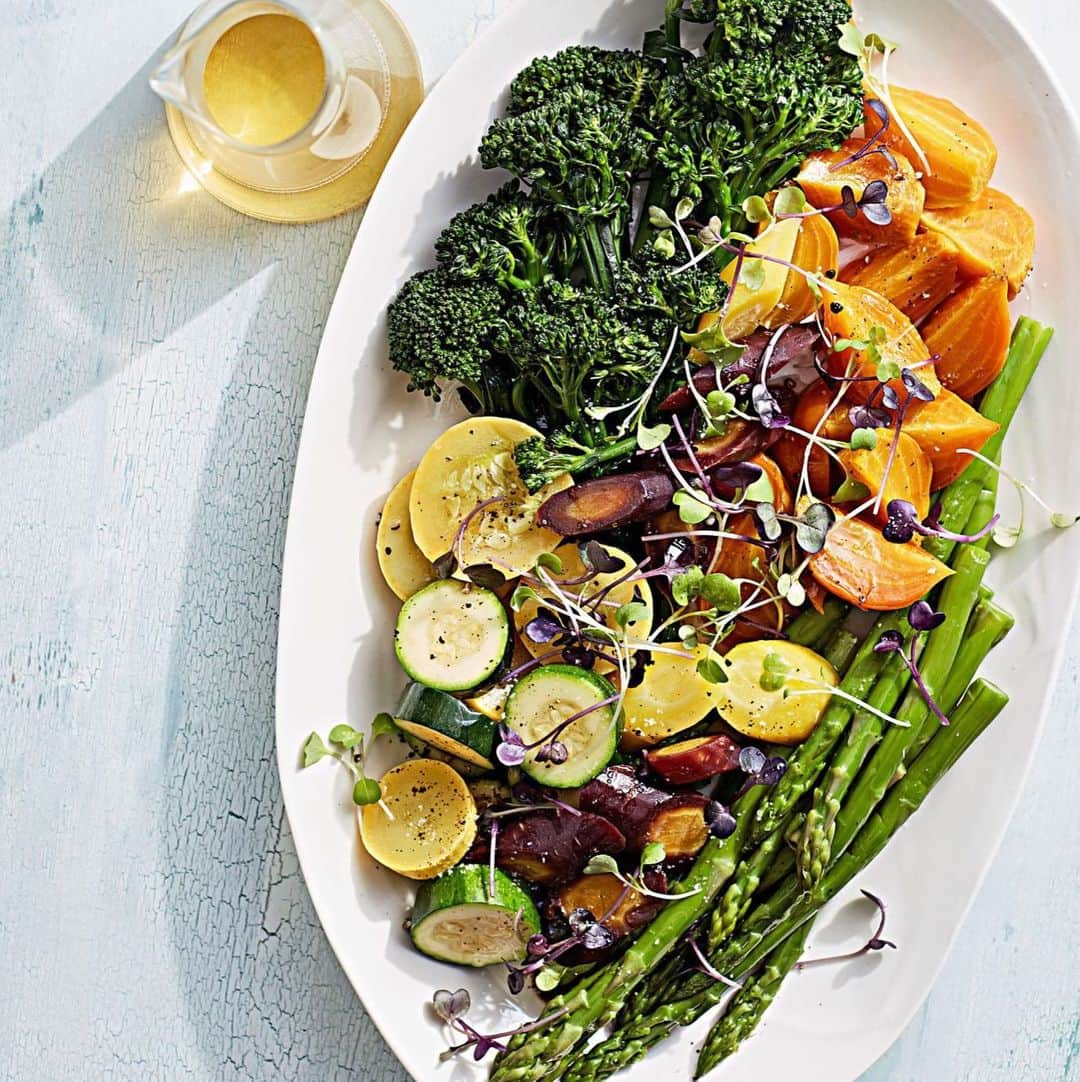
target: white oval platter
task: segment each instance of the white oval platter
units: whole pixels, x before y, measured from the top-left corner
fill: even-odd
[[[390,645],[396,604],[381,582],[374,556],[374,525],[384,495],[456,413],[405,392],[405,379],[391,370],[386,357],[384,311],[402,279],[431,261],[431,242],[452,213],[492,190],[499,179],[480,170],[474,151],[513,74],[534,56],[577,42],[631,47],[658,18],[660,0],[522,0],[470,48],[425,102],[394,154],[363,220],[325,331],[310,391],[291,504],[281,595],[276,724],[278,763],[287,811],[306,881],[327,935],[358,995],[398,1057],[415,1079],[481,1079],[487,1072],[463,1060],[439,1065],[445,1037],[426,1009],[434,988],[467,986],[474,996],[471,1020],[482,1029],[498,1029],[517,1015],[501,973],[457,970],[426,959],[412,950],[401,924],[412,893],[403,881],[371,864],[359,845],[346,778],[330,764],[301,772],[298,755],[307,733],[345,720],[363,730],[375,713],[392,706],[403,682]],[[894,1041],[927,993],[991,861],[1022,789],[1053,683],[1080,573],[1080,533],[1044,530],[1038,512],[1026,540],[994,560],[990,580],[1018,621],[985,670],[1012,695],[1011,705],[885,852],[819,919],[809,950],[828,953],[862,941],[869,917],[856,892],[866,886],[889,900],[889,933],[901,950],[791,976],[757,1034],[713,1076],[724,1082],[791,1076],[806,1082],[854,1080]],[[1072,184],[1080,174],[1077,125],[1057,86],[1029,42],[992,0],[865,0],[857,5],[862,25],[902,44],[892,66],[893,80],[953,97],[991,129],[1001,152],[994,183],[1014,195],[1036,218],[1040,238],[1035,272],[1016,307],[1057,327],[1057,336],[1007,442],[1006,465],[1019,476],[1035,478],[1055,507],[1080,508],[1080,446],[1074,432],[1080,412],[1080,371],[1071,354],[1080,342],[1080,258]],[[696,1029],[660,1049],[626,1078],[691,1078]]]

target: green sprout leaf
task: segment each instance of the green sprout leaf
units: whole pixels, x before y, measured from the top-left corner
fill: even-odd
[[[806,198],[801,188],[796,185],[792,185],[781,188],[776,197],[773,209],[774,214],[778,215],[795,214],[801,214],[806,212],[808,205]]]
[[[605,854],[597,854],[592,857],[583,870],[583,874],[587,875],[608,874],[619,874],[619,866],[612,856]]]
[[[775,692],[783,689],[790,666],[778,653],[771,652],[763,659],[761,675],[759,679],[759,684],[763,691]]]
[[[377,803],[381,798],[381,789],[378,781],[362,776],[355,783],[352,796],[355,804],[361,806]]]
[[[670,424],[662,423],[651,427],[639,423],[637,430],[637,439],[638,447],[644,451],[654,450],[666,441],[672,430]]]
[[[1073,526],[1080,521],[1080,516],[1070,514],[1061,512],[1053,512],[1050,516],[1050,522],[1055,528],[1062,529],[1067,529]]]
[[[756,292],[764,286],[766,278],[766,270],[764,261],[760,259],[752,259],[744,262],[738,281],[738,285],[743,285],[751,292]]]
[[[853,56],[862,58],[864,48],[864,37],[853,19],[840,27],[841,32],[838,43],[840,50]]]
[[[856,428],[851,437],[850,444],[851,450],[874,450],[878,442],[878,437],[876,431],[870,428]]]
[[[509,603],[512,611],[519,612],[528,600],[540,600],[538,593],[533,588],[526,585],[520,585],[515,588],[510,597]]]
[[[842,503],[861,502],[870,496],[870,489],[864,484],[850,477],[846,477],[844,481],[837,489],[832,498],[835,503]]]
[[[678,223],[690,216],[694,209],[694,201],[686,197],[682,197],[677,203],[675,209],[675,218]]]
[[[309,767],[323,758],[333,754],[318,733],[312,731],[303,748],[303,767]]]
[[[333,743],[339,744],[347,748],[362,747],[364,735],[347,724],[339,724],[332,728],[329,734],[329,740]]]
[[[556,575],[562,574],[564,567],[562,559],[556,554],[552,552],[546,552],[539,555],[536,560],[536,566],[547,570]]]
[[[648,219],[651,226],[656,229],[671,229],[675,224],[667,213],[661,207],[654,205],[648,206]]]
[[[759,195],[754,195],[743,201],[742,210],[748,221],[755,224],[771,220],[773,216],[764,199]]]
[[[683,572],[673,577],[670,586],[673,599],[680,607],[684,607],[700,595],[705,576],[701,568],[695,565],[691,565]]]
[[[642,868],[659,864],[665,860],[666,856],[666,850],[664,846],[661,842],[655,841],[649,843],[643,848],[640,859],[640,865]]]
[[[800,607],[805,603],[806,597],[805,589],[798,580],[788,573],[784,573],[779,576],[776,583],[776,590],[780,597],[784,598],[795,607]]]
[[[558,986],[560,982],[562,974],[562,967],[555,965],[545,965],[534,975],[534,984],[538,991],[543,992],[547,992],[554,991]]]
[[[670,229],[666,229],[654,235],[653,246],[657,253],[663,257],[668,259],[673,258],[676,252],[676,246],[674,236]]]
[[[684,624],[679,626],[678,631],[678,635],[681,645],[687,649],[694,649],[698,644],[698,638],[696,629],[691,624]]]
[[[731,612],[738,608],[742,601],[740,589],[737,583],[726,574],[717,572],[703,576],[699,590],[700,596],[721,612]]]
[[[375,716],[372,723],[370,737],[372,744],[380,735],[392,735],[398,733],[398,727],[392,715],[385,712],[381,712]]]
[[[717,389],[708,393],[705,399],[706,406],[711,419],[717,420],[728,416],[735,407],[736,403],[735,396],[726,390]]]
[[[673,502],[678,510],[680,519],[684,523],[691,525],[700,524],[714,514],[714,509],[708,504],[682,489],[674,495]]]
[[[767,474],[763,473],[747,487],[744,494],[746,500],[758,503],[773,503],[775,498],[774,490]]]
[[[712,657],[707,657],[700,660],[696,667],[697,673],[707,682],[711,684],[719,684],[728,682],[727,675],[719,661]]]
[[[648,606],[641,602],[633,601],[622,604],[616,611],[615,620],[617,626],[625,629],[628,625],[645,619],[648,615]]]

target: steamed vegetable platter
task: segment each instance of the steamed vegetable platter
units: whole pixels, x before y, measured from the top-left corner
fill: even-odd
[[[306,762],[333,754],[352,772],[362,842],[375,861],[417,883],[407,929],[417,950],[442,964],[500,967],[514,995],[533,987],[548,1005],[511,1032],[481,1035],[469,1022],[466,992],[435,991],[433,1010],[452,1038],[448,1054],[493,1055],[493,1080],[606,1078],[715,1006],[725,1003],[700,1051],[699,1072],[710,1070],[751,1032],[799,957],[818,910],[866,866],[1007,701],[976,671],[1013,622],[983,580],[992,547],[1019,539],[994,511],[1003,438],[1052,332],[1008,310],[1032,265],[1035,232],[1028,213],[992,185],[996,151],[990,134],[957,104],[887,81],[891,44],[855,26],[847,0],[727,0],[668,0],[661,25],[636,52],[573,47],[522,70],[479,152],[502,186],[449,222],[436,243],[435,265],[406,281],[388,313],[390,357],[417,392],[458,394],[473,415],[446,430],[389,494],[378,527],[378,560],[388,586],[402,601],[392,639],[406,686],[366,735],[343,725],[307,743]],[[365,774],[364,741],[399,741],[404,761],[378,779]],[[452,969],[432,963],[432,986],[453,985]],[[889,947],[879,926],[864,950]]]

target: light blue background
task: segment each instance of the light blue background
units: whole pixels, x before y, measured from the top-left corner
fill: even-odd
[[[359,216],[308,227],[281,228],[245,220],[186,186],[146,80],[151,58],[181,23],[187,0],[8,0],[0,5],[0,194],[7,209],[0,260],[0,1077],[7,1079],[404,1079],[351,992],[321,933],[302,883],[284,815],[272,757],[272,696],[280,559],[297,437],[319,337]],[[1065,672],[1024,802],[940,981],[913,1024],[864,1082],[1037,1082],[1077,1077],[1079,843],[1075,726],[1080,634],[1074,627]],[[508,0],[399,0],[398,8],[415,32],[429,79],[435,79]],[[1078,97],[1074,0],[1012,0]]]

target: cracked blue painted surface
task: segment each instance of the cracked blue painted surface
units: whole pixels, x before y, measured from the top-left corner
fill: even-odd
[[[157,105],[144,84],[151,57],[169,40],[184,11],[161,0],[115,0],[107,14],[88,0],[16,0],[0,10],[5,62],[0,193],[6,202],[0,263],[0,489],[6,510],[0,527],[0,1079],[33,1082],[61,1079],[405,1079],[347,985],[325,941],[306,893],[284,816],[273,761],[273,673],[280,560],[294,456],[317,343],[359,216],[291,230],[247,221],[184,187]],[[1029,791],[999,860],[929,1003],[866,1082],[1031,1082],[1078,1077],[1076,971],[1078,805],[1069,756],[1059,754],[1074,713],[1080,650],[1074,647]],[[398,8],[416,33],[429,76],[438,75],[509,0],[399,0]],[[1030,27],[1065,61],[1068,44],[1053,32],[1069,1],[1024,5]]]

